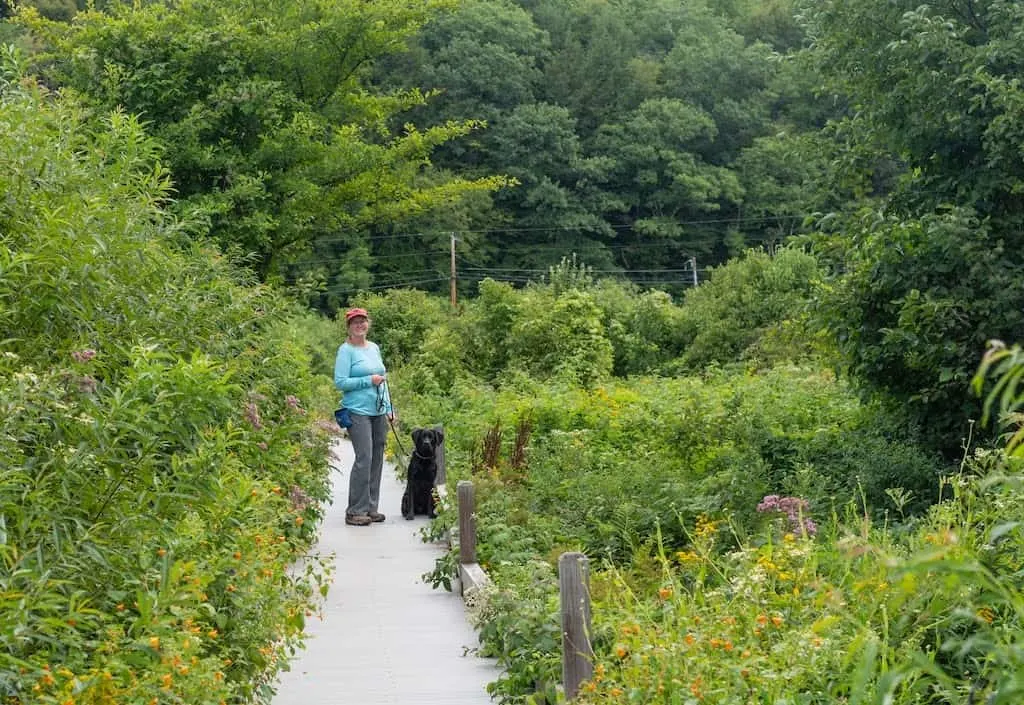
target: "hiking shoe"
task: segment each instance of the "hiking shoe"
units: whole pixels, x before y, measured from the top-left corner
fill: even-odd
[[[369,526],[372,522],[371,517],[363,513],[358,515],[346,515],[345,522],[347,525],[360,526]]]
[[[383,513],[372,511],[367,514],[371,521],[375,523],[384,522],[386,517]]]

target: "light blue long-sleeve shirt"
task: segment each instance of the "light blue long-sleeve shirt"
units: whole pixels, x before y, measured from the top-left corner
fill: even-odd
[[[372,384],[371,375],[385,375],[386,371],[379,348],[376,344],[368,341],[362,346],[354,346],[346,341],[338,349],[334,371],[334,381],[336,388],[342,392],[342,404],[353,413],[366,416],[375,416],[392,412],[390,396],[387,391],[386,383],[382,384],[379,391],[384,400],[383,410],[378,406],[378,388]]]

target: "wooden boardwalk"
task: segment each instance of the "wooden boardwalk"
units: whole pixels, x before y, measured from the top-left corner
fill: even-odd
[[[380,510],[388,516],[386,522],[360,528],[343,524],[352,451],[348,440],[338,440],[333,447],[333,504],[329,507],[321,531],[318,552],[335,555],[335,576],[323,608],[323,619],[311,618],[306,625],[309,638],[306,648],[281,677],[273,705],[376,705],[416,703],[426,705],[482,705],[491,701],[484,687],[500,675],[493,661],[464,653],[477,644],[477,637],[466,620],[461,597],[441,589],[435,590],[421,580],[422,574],[432,569],[441,547],[423,542],[418,532],[428,522],[424,516],[409,522],[401,517],[399,509],[403,488],[390,465],[385,467]]]

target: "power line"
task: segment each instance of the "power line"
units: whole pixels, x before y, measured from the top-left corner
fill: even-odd
[[[409,253],[396,255],[375,255],[369,254],[366,256],[374,262],[400,260],[419,258],[424,256],[424,252],[413,252]],[[320,259],[311,259],[299,260],[292,262],[287,262],[285,266],[313,265],[347,261],[351,258],[347,257],[335,257]]]
[[[500,248],[502,254],[527,253],[561,251],[568,253],[605,252],[645,250],[692,246],[692,243],[683,243],[676,240],[653,241],[624,244],[614,244],[598,242],[583,242],[566,245],[531,245],[515,244],[505,245]],[[309,268],[348,261],[350,257],[331,257],[320,259],[308,259],[287,263],[286,266]],[[414,258],[432,254],[442,256],[441,250],[429,252],[416,252],[393,255],[374,255],[369,253],[365,256],[372,262],[389,261]],[[761,236],[746,236],[745,240],[751,242],[761,242],[777,239],[777,236],[763,235]],[[673,253],[683,256],[690,256],[686,251]],[[460,261],[468,261],[460,255]],[[328,241],[316,240],[317,244]],[[470,231],[452,231],[457,233]],[[408,236],[421,236],[422,234]]]
[[[395,288],[399,288],[419,284],[443,281],[447,281],[448,277],[435,277],[433,278],[391,283],[379,285],[363,287],[357,287],[345,290],[340,290],[334,287],[329,287],[324,289],[324,293],[335,294],[339,295],[344,294]]]
[[[584,226],[547,226],[471,229],[473,228],[446,228],[442,230],[374,235],[359,238],[360,241],[377,241],[429,237],[446,237],[453,233],[457,235],[527,232],[574,232],[600,234],[600,230],[606,229],[617,230],[628,230],[635,229],[635,224],[622,224],[604,223],[601,228],[588,228]],[[672,221],[673,225],[685,226],[692,225],[725,224],[744,224],[774,222],[807,218],[808,214],[797,214],[793,215],[740,216],[716,218]],[[352,240],[352,235],[318,238],[314,242],[325,243]]]
[[[595,269],[587,267],[587,272],[598,274],[663,273],[669,274],[674,273],[688,273],[693,271],[693,267],[679,268],[649,269]],[[548,273],[550,268],[537,269],[525,268],[497,268],[475,267],[465,267],[460,271],[485,272],[506,272],[529,273]]]

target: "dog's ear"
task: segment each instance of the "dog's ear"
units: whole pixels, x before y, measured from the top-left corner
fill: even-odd
[[[413,430],[411,434],[414,444],[418,444],[423,433],[425,429],[419,428]]]
[[[438,444],[443,443],[444,439],[444,432],[438,428],[434,430],[435,435],[435,439]]]

